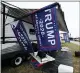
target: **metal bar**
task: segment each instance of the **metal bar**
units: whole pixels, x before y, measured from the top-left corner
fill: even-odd
[[[5,43],[18,43],[18,41],[5,41]]]
[[[5,44],[5,5],[3,3],[3,44]]]
[[[5,39],[8,38],[17,38],[15,37],[5,37]],[[3,37],[0,38],[3,39]]]

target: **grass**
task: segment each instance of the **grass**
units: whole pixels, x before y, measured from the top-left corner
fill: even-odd
[[[66,46],[67,47],[71,50],[73,57],[73,63],[74,69],[74,73],[80,73],[80,58],[76,57],[75,56],[75,51],[79,51],[80,50],[80,46],[76,45],[72,43],[62,43],[62,46]]]
[[[33,68],[33,66],[29,63],[26,61],[24,62],[23,63],[23,64],[17,67],[12,67],[8,65],[3,67],[1,73],[42,73],[40,70]]]
[[[72,51],[73,55],[75,51],[79,51],[80,50],[80,46],[77,45],[72,43],[62,43],[62,46],[66,46],[66,47],[70,48],[70,50]]]

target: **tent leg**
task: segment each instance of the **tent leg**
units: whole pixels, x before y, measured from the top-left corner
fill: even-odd
[[[5,5],[3,3],[3,44],[5,44]]]

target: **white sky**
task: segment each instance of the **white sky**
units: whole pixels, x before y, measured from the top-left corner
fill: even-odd
[[[59,2],[61,5],[61,7],[64,12],[65,19],[69,32],[70,34],[71,32],[71,36],[74,37],[79,37],[79,2]],[[32,9],[38,9],[53,3],[55,2],[8,2],[16,6],[22,8],[24,8],[29,9],[27,8]]]

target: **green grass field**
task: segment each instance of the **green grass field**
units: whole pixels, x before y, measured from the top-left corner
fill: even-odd
[[[79,51],[80,50],[80,46],[76,45],[72,43],[62,43],[62,46],[66,46],[67,47],[71,50],[73,57],[73,63],[74,69],[74,73],[80,73],[80,58],[76,57],[75,56],[75,51]]]

